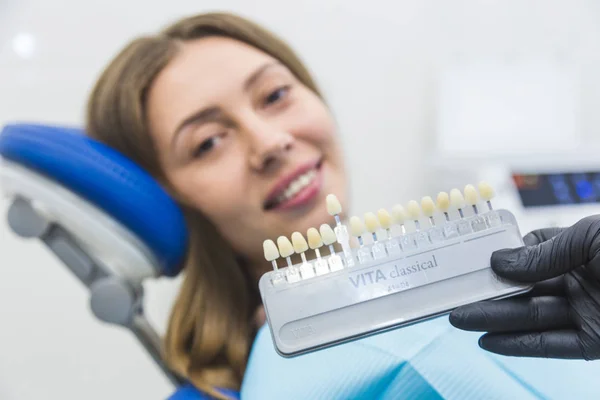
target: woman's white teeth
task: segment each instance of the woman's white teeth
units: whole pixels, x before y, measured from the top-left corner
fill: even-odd
[[[277,199],[278,203],[282,202],[291,198],[311,183],[315,178],[317,174],[316,169],[313,169],[300,176],[290,183],[286,190]]]

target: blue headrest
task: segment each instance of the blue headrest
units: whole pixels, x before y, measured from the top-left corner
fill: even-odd
[[[52,179],[106,212],[143,241],[155,255],[162,269],[161,275],[174,276],[180,272],[187,248],[188,232],[181,210],[172,199],[151,176],[130,160],[111,148],[90,138],[78,129],[27,124],[6,125],[0,133],[0,156],[6,159],[20,164]]]

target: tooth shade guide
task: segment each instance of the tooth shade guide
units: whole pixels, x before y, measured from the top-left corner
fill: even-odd
[[[352,218],[344,221],[337,214],[332,217],[340,224],[325,224],[333,234],[328,243],[323,238],[321,229],[314,228],[323,241],[321,247],[329,248],[324,252],[316,247],[319,243],[313,245],[307,242],[308,249],[299,252],[294,242],[294,254],[284,258],[289,266],[291,258],[294,265],[300,265],[309,261],[322,259],[327,260],[333,256],[344,263],[343,267],[352,267],[356,262],[356,255],[371,252],[373,256],[378,249],[385,249],[386,257],[409,252],[456,237],[467,235],[477,229],[475,224],[480,222],[489,227],[501,225],[498,218],[486,213],[481,215],[480,220],[473,220],[470,209],[464,210],[464,205],[473,205],[472,188],[468,188],[466,197],[458,188],[450,191],[452,195],[444,194],[433,197],[425,196],[419,201],[409,201],[405,207],[391,207],[392,213],[385,209],[381,209],[376,213],[365,213],[363,218],[354,217],[359,223],[359,229],[352,229]],[[395,241],[399,245],[397,254],[392,247]],[[365,263],[367,258],[359,259],[359,264]],[[380,218],[380,210],[383,210],[383,223]],[[348,238],[339,242],[337,236]],[[442,221],[441,217],[448,222],[437,226]],[[452,206],[457,204],[463,206],[458,209]],[[436,200],[442,198],[439,208]],[[406,219],[414,222],[406,225]],[[455,234],[457,225],[460,232]],[[446,200],[451,203],[447,208]],[[306,255],[308,250],[314,250]]]
[[[269,324],[275,348],[285,357],[291,357],[364,337],[374,333],[406,326],[418,321],[426,321],[448,313],[449,309],[472,302],[512,296],[528,290],[531,286],[496,280],[488,264],[490,256],[495,249],[522,246],[522,239],[514,218],[507,210],[494,211],[504,223],[493,227],[488,227],[489,231],[472,232],[464,236],[458,236],[420,248],[400,249],[396,252],[388,252],[384,258],[371,260],[347,271],[338,271],[333,262],[328,262],[329,270],[298,285],[294,284],[286,288],[271,283],[272,271],[258,284],[269,319]],[[461,220],[453,208],[449,213],[452,224],[440,224],[444,210],[440,210],[438,225],[450,226]],[[429,264],[426,269],[399,277],[396,268],[402,271]],[[423,225],[423,233],[429,233],[433,228]],[[479,217],[486,218],[492,214],[482,211]],[[473,221],[468,210],[469,217],[461,222]],[[383,277],[378,276],[377,270],[383,272]],[[292,330],[305,327],[309,330]],[[301,310],[296,304],[302,304]]]

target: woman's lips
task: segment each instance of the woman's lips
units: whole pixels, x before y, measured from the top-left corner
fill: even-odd
[[[289,210],[305,206],[315,199],[320,192],[322,187],[323,179],[322,162],[319,162],[314,169],[314,176],[308,184],[298,191],[291,197],[279,202],[270,205],[270,207],[264,207],[268,210]]]

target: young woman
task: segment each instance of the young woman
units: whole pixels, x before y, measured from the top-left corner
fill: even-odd
[[[286,44],[269,32],[247,20],[228,14],[205,14],[181,20],[157,35],[134,40],[114,59],[102,74],[91,94],[87,118],[87,132],[140,164],[169,190],[185,211],[192,239],[182,287],[173,309],[165,340],[165,358],[172,369],[188,379],[198,388],[217,397],[214,387],[239,389],[253,338],[258,327],[265,322],[257,289],[258,278],[272,266],[264,260],[263,241],[321,225],[329,219],[324,206],[326,194],[335,193],[344,205],[346,201],[346,177],[335,122],[306,67]]]
[[[317,226],[329,220],[324,203],[328,193],[335,193],[346,209],[346,177],[334,119],[306,67],[285,43],[260,26],[234,15],[213,13],[185,18],[155,35],[134,40],[105,69],[90,95],[87,118],[87,133],[123,153],[149,171],[172,194],[185,212],[191,237],[183,284],[172,312],[165,341],[164,356],[170,367],[203,391],[217,398],[227,398],[215,388],[239,390],[256,330],[265,322],[256,285],[260,276],[272,267],[264,260],[262,241]],[[499,255],[491,262],[500,274],[530,282],[561,276],[556,292],[541,291],[546,297],[529,301],[521,299],[470,306],[457,310],[450,319],[455,326],[468,330],[490,331],[479,344],[483,347],[502,354],[591,359],[600,358],[600,264],[595,255],[600,247],[600,218],[591,218],[553,238],[536,233],[528,238],[529,247]],[[557,267],[557,253],[565,257],[564,268]],[[589,267],[582,272],[576,269],[587,262]],[[547,300],[548,293],[556,293],[551,302]],[[534,336],[542,329],[547,336]],[[520,334],[509,334],[507,327]]]

